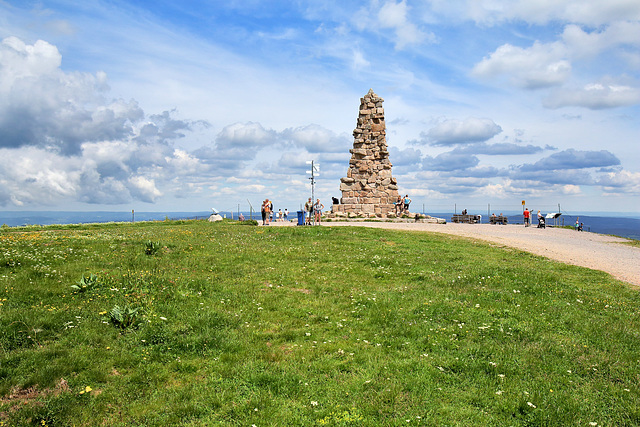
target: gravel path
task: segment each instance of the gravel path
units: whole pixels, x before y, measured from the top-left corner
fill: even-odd
[[[640,287],[640,248],[625,244],[629,240],[621,238],[589,232],[578,232],[570,229],[554,228],[539,229],[535,227],[525,227],[521,225],[461,224],[450,223],[444,224],[365,222],[360,223],[334,222],[322,225],[355,225],[378,228],[435,232],[461,236],[483,240],[519,249],[565,263],[607,272],[616,278]]]
[[[449,234],[487,241],[519,249],[565,263],[607,272],[616,278],[640,287],[640,248],[625,244],[629,240],[621,238],[589,232],[579,232],[569,229],[553,228],[539,229],[534,226],[526,228],[522,225],[459,224],[452,223],[442,224],[374,222],[331,222],[322,224],[322,226],[356,226],[402,230],[422,231]],[[288,225],[292,223],[272,223],[272,225]]]

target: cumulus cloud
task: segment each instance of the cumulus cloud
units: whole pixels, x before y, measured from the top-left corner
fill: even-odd
[[[571,65],[566,57],[567,53],[565,45],[559,42],[547,44],[543,44],[536,41],[531,48],[523,48],[507,44],[502,45],[494,52],[473,67],[472,74],[479,77],[488,78],[494,78],[504,75],[508,76],[512,84],[529,89],[535,89],[559,85],[565,82],[571,73]]]
[[[346,152],[350,146],[351,142],[344,136],[339,136],[330,130],[315,124],[305,126],[285,129],[280,135],[283,139],[292,143],[299,148],[303,148],[310,153]]]
[[[640,103],[640,88],[612,82],[604,83],[591,83],[579,89],[559,89],[551,93],[543,102],[544,106],[551,109],[557,109],[563,107],[573,106],[582,107],[594,110],[619,107],[628,106]]]
[[[623,170],[605,173],[601,175],[597,181],[598,185],[602,186],[607,195],[620,194],[633,194],[640,195],[640,172],[634,172]]]
[[[385,2],[378,12],[377,16],[380,27],[393,29],[396,35],[395,42],[396,49],[401,50],[406,46],[412,44],[418,44],[428,39],[434,38],[432,34],[427,34],[422,31],[412,22],[408,18],[409,9],[405,0],[397,3],[393,0]]]
[[[471,145],[463,147],[459,147],[454,150],[460,153],[478,154],[491,155],[525,155],[534,154],[543,151],[545,148],[529,144],[527,145],[522,145],[514,143],[497,143],[493,144],[480,143]]]
[[[489,181],[472,177],[461,177],[449,176],[445,179],[441,179],[437,184],[437,191],[441,193],[452,195],[472,195],[477,192],[485,186],[489,184]]]
[[[380,5],[379,1],[372,0],[369,6],[361,8],[354,19],[356,27],[360,30],[370,30],[374,29],[389,30],[393,31],[392,39],[394,43],[396,50],[402,50],[411,45],[417,45],[427,42],[434,42],[436,38],[432,32],[425,31],[418,26],[412,18],[411,9],[406,0],[398,2],[394,0],[389,0]]]
[[[587,61],[593,61],[606,54],[608,59],[600,59],[610,63],[612,57],[636,66],[640,61],[636,48],[640,45],[640,22],[626,21],[613,21],[598,29],[589,31],[576,24],[566,25],[559,41],[548,43],[535,42],[529,47],[518,47],[505,43],[473,67],[472,76],[494,80],[505,76],[512,85],[527,89],[555,88],[543,101],[544,107],[554,109],[570,106],[598,109],[611,108],[633,105],[640,102],[640,90],[636,82],[624,76],[615,78],[602,77],[599,82],[585,84],[580,88],[569,88],[565,85],[570,82],[575,64],[582,70],[581,66]]]
[[[133,134],[132,123],[141,119],[144,114],[135,101],[116,100],[107,102],[102,95],[107,88],[105,74],[65,73],[60,69],[61,56],[56,47],[41,40],[29,45],[14,37],[3,39],[0,48],[0,147],[38,146],[69,155],[78,154],[83,142],[127,138]]]
[[[400,149],[396,147],[389,147],[389,157],[394,167],[409,166],[414,166],[419,164],[421,160],[422,153],[419,149],[409,148],[404,149]]]
[[[448,146],[481,142],[486,141],[492,138],[496,135],[502,132],[502,128],[490,119],[472,118],[468,118],[464,120],[451,119],[443,121],[432,128],[427,132],[421,135],[425,141],[431,145],[442,146]]]
[[[193,173],[206,171],[205,165],[193,156],[172,146],[173,142],[183,137],[197,123],[206,126],[205,122],[191,122],[175,118],[176,111],[167,111],[147,117],[135,101],[107,100],[106,95],[108,88],[105,73],[66,73],[61,68],[62,57],[56,47],[44,41],[38,41],[30,45],[15,37],[8,37],[0,43],[0,178],[3,190],[0,194],[0,206],[14,206],[59,204],[65,200],[75,200],[94,204],[118,204],[136,201],[154,203],[164,194],[159,186],[180,176],[189,179]],[[252,135],[233,133],[228,129],[220,138],[223,143],[232,139],[242,145],[248,145]]]
[[[479,159],[472,155],[462,153],[450,152],[445,152],[434,157],[426,156],[423,160],[422,169],[429,171],[446,171],[444,172],[467,169],[477,166],[479,163]]]
[[[144,202],[153,203],[156,199],[162,195],[162,194],[156,187],[154,180],[147,178],[143,176],[133,176],[129,178],[130,189],[129,189],[133,197]]]
[[[562,40],[573,57],[593,57],[609,49],[619,46],[640,46],[640,22],[626,21],[611,22],[611,24],[599,30],[590,32],[586,31],[578,25],[572,24],[566,26],[562,34]]]
[[[508,171],[491,166],[478,165],[480,166],[477,166],[462,170],[454,170],[449,173],[450,176],[456,176],[472,178],[493,178],[503,176],[508,176]]]
[[[538,161],[533,164],[526,164],[521,166],[520,171],[549,171],[571,169],[579,169],[615,166],[620,164],[620,160],[613,154],[607,150],[593,151],[583,151],[572,149],[568,149],[551,155]]]
[[[242,169],[247,162],[255,159],[258,152],[275,144],[279,141],[277,132],[271,129],[265,129],[260,123],[252,122],[234,123],[223,128],[216,136],[212,144],[198,149],[193,152],[193,155],[210,166],[212,170],[216,170],[220,174],[227,175],[235,173]]]
[[[524,168],[518,168],[511,173],[510,176],[514,181],[520,181],[527,182],[530,184],[537,184],[539,183],[563,185],[592,185],[595,181],[592,175],[588,170],[572,169],[562,170],[564,169],[554,170],[531,170]]]
[[[274,130],[266,129],[259,123],[251,122],[246,123],[237,123],[224,127],[220,133],[216,136],[216,145],[225,150],[237,148],[248,149],[253,150],[263,148],[274,143],[276,139],[276,134]]]

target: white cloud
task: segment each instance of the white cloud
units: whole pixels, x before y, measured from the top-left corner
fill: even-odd
[[[353,50],[353,54],[352,67],[353,69],[358,70],[368,67],[371,63],[365,58],[364,53],[360,50]]]
[[[472,74],[479,77],[488,78],[495,78],[505,74],[512,83],[517,86],[529,89],[534,89],[560,85],[567,80],[571,72],[571,64],[566,58],[566,47],[561,43],[543,44],[536,41],[531,48],[523,48],[507,44],[502,45],[494,52],[473,67]]]
[[[428,142],[432,145],[443,145],[443,146],[481,142],[488,140],[502,132],[502,128],[490,119],[476,118],[471,117],[464,120],[450,119],[443,121],[430,129],[425,135]]]
[[[134,176],[128,179],[130,184],[131,184],[130,189],[131,194],[136,198],[144,202],[152,203],[163,194],[156,188],[155,182],[153,179],[149,179],[143,176]]]
[[[613,82],[601,82],[588,84],[581,88],[577,89],[559,89],[552,91],[548,97],[543,101],[543,105],[548,108],[555,109],[570,106],[574,106],[588,108],[594,110],[627,106],[634,105],[640,103],[640,88],[630,86]]]
[[[67,199],[76,195],[77,185],[80,175],[78,171],[80,164],[79,160],[55,156],[37,148],[29,147],[18,151],[11,149],[0,149],[0,183],[4,191],[0,199],[0,206],[14,205],[19,206],[34,203],[51,204],[61,199]]]
[[[134,100],[127,102],[120,100],[105,102],[102,94],[107,88],[105,74],[99,72],[94,75],[86,73],[65,73],[60,69],[61,57],[56,47],[42,41],[29,45],[14,37],[8,37],[0,45],[0,147],[36,146],[49,148],[65,154],[78,154],[82,142],[126,138],[132,133],[131,124],[142,118],[143,113]]]
[[[216,140],[219,146],[228,148],[233,147],[255,148],[264,147],[271,144],[275,141],[275,132],[264,128],[260,123],[250,122],[245,123],[237,123],[224,127],[221,132],[217,135]]]
[[[599,31],[588,32],[579,26],[574,24],[566,26],[562,35],[562,40],[566,46],[572,57],[594,57],[603,52],[609,49],[620,46],[640,46],[640,22],[619,21],[621,22],[614,22]]]
[[[415,19],[411,14],[411,7],[407,5],[407,0],[403,0],[399,2],[392,0],[385,1],[381,6],[377,0],[371,0],[370,6],[361,8],[354,16],[354,23],[356,28],[362,31],[371,31],[385,33],[379,30],[387,29],[393,31],[392,39],[396,50],[402,50],[412,45],[417,45],[427,42],[435,42],[435,34],[424,31],[416,25]]]
[[[164,161],[179,175],[185,175],[203,172],[203,166],[197,158],[183,150],[179,149],[174,149],[172,156],[165,156]]]
[[[463,20],[470,19],[481,25],[496,25],[510,21],[521,21],[532,24],[541,25],[559,21],[570,22],[593,26],[598,26],[619,20],[640,20],[640,4],[635,0],[565,0],[561,1],[553,0],[469,0],[458,2],[452,2],[448,0],[430,0],[430,4],[433,11],[450,19]]]
[[[289,128],[284,130],[281,134],[282,138],[291,141],[298,147],[306,149],[310,153],[343,152],[349,149],[352,142],[345,137],[337,135],[334,132],[319,125],[312,124],[295,128]]]
[[[602,186],[607,195],[622,194],[629,194],[640,195],[640,172],[634,172],[623,170],[602,174],[597,182],[598,185]]]
[[[28,45],[18,38],[13,36],[3,39],[0,45],[0,58],[2,65],[0,68],[0,79],[2,92],[7,91],[16,80],[36,77],[48,75],[57,71],[61,64],[62,57],[57,48],[43,40],[38,40],[32,45]]]

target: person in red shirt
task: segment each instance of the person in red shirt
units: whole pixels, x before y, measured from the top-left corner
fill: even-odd
[[[523,213],[524,217],[524,223],[525,227],[528,227],[530,224],[530,212],[526,207]]]

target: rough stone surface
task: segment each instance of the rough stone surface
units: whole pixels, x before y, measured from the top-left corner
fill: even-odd
[[[398,196],[397,180],[392,176],[392,165],[389,159],[389,154],[386,141],[386,128],[384,116],[383,99],[370,90],[361,100],[356,128],[353,132],[354,141],[346,177],[341,178],[340,187],[342,197],[339,205],[333,205],[332,212],[337,215],[343,213],[349,215],[387,217],[395,213],[394,203]]]

